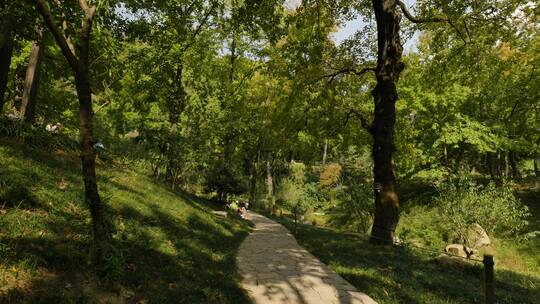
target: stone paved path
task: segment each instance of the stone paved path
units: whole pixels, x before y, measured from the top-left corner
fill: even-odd
[[[372,304],[376,302],[364,293],[358,292],[355,288],[299,245],[289,231],[281,225],[259,214],[249,212],[247,216],[255,225],[254,232],[247,237],[240,247],[237,259],[237,263],[240,272],[243,277],[242,286],[255,304],[264,303],[301,303],[346,304],[353,303]]]

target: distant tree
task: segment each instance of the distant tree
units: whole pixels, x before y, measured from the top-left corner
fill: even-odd
[[[42,61],[45,47],[44,42],[44,29],[38,29],[38,36],[36,40],[32,42],[30,53],[28,66],[27,67],[22,98],[21,113],[24,117],[25,122],[32,123],[35,119],[35,110],[37,101],[37,97],[40,79]]]
[[[36,16],[33,12],[29,12],[29,4],[25,1],[0,0],[0,80],[0,113],[2,113],[4,107],[10,69],[13,53],[17,45],[17,39],[32,37],[34,29],[32,26]]]

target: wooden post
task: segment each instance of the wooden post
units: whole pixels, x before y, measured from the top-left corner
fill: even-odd
[[[494,261],[493,256],[488,254],[484,254],[483,260],[484,268],[484,280],[485,302],[487,304],[494,304],[495,299],[494,290]]]

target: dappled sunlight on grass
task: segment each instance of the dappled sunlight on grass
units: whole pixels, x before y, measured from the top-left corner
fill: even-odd
[[[361,291],[371,296],[379,303],[480,303],[484,302],[483,293],[483,271],[481,265],[461,269],[440,265],[433,260],[434,256],[423,251],[412,248],[392,247],[383,247],[370,244],[366,239],[361,237],[306,225],[300,225],[297,238],[299,243],[333,269]],[[536,299],[540,299],[540,277],[524,273],[519,273],[500,268],[496,265],[496,295],[498,303],[536,303]],[[279,220],[290,228],[292,223],[285,219]]]
[[[212,214],[208,202],[171,190],[168,186],[150,178],[143,169],[121,167],[107,163],[98,167],[99,188],[107,206],[110,223],[114,228],[112,236],[113,254],[107,264],[107,276],[103,279],[97,279],[89,262],[92,244],[89,213],[82,197],[83,190],[79,164],[76,157],[48,153],[44,151],[27,150],[22,146],[3,143],[0,147],[0,176],[19,197],[13,202],[0,202],[0,303],[64,303],[69,302],[84,303],[142,301],[154,303],[244,303],[248,301],[238,284],[239,277],[236,273],[235,254],[238,246],[247,233],[249,227],[245,222],[230,218],[218,218]],[[65,189],[59,189],[59,183],[63,177],[66,185]]]

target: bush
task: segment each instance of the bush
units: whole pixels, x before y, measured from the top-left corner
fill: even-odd
[[[438,207],[437,209],[429,206],[418,205],[410,208],[401,214],[399,224],[396,232],[400,239],[408,243],[416,246],[436,248],[443,248],[449,242],[447,233],[445,231],[441,226],[441,221]]]
[[[319,180],[319,184],[324,188],[329,188],[333,187],[338,184],[341,178],[341,176],[342,168],[340,164],[336,163],[332,163],[325,166],[323,171],[321,172]]]
[[[524,232],[528,224],[527,219],[530,215],[528,208],[524,205],[514,196],[512,188],[507,184],[497,188],[492,182],[486,186],[479,185],[468,179],[461,179],[454,183],[445,183],[438,188],[439,196],[434,200],[437,206],[441,217],[442,230],[449,235],[450,240],[467,243],[467,233],[469,228],[473,223],[477,223],[485,229],[488,234],[495,234],[501,237],[509,237],[519,235]]]
[[[304,216],[309,209],[316,205],[317,200],[313,192],[313,188],[314,188],[312,184],[301,184],[297,183],[294,179],[288,178],[281,183],[278,189],[277,196],[278,202],[284,207],[289,210],[297,217]]]
[[[341,188],[337,196],[336,206],[331,210],[329,223],[334,226],[340,229],[362,233],[368,233],[370,229],[373,220],[374,204],[373,192],[370,187],[363,184],[355,184],[353,183],[348,186]]]

